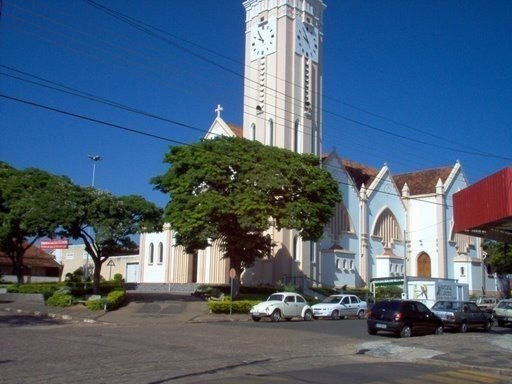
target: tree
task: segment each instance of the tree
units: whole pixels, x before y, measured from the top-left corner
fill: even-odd
[[[110,193],[89,187],[76,187],[69,192],[65,198],[68,209],[68,214],[59,231],[59,235],[76,239],[80,239],[84,242],[85,248],[94,263],[93,286],[93,293],[99,293],[99,288],[102,264],[111,256],[137,249],[137,245],[130,237],[141,232],[161,230],[163,210],[140,196],[133,195],[117,197]]]
[[[508,274],[512,274],[512,245],[491,240],[485,240],[483,244],[483,248],[487,255],[485,259],[485,264],[490,267],[496,272],[498,280],[498,289],[503,297],[510,297],[510,284]]]
[[[278,229],[296,229],[304,240],[318,240],[323,234],[324,225],[332,216],[335,204],[341,200],[337,184],[329,173],[320,168],[319,159],[312,155],[303,155],[240,138],[219,137],[183,147],[172,147],[163,160],[171,165],[167,172],[152,179],[157,189],[170,195],[170,200],[165,210],[164,219],[176,230],[176,243],[185,247],[185,252],[192,253],[205,248],[218,239],[225,258],[229,258],[231,267],[235,269],[238,276],[258,258],[271,255],[273,243],[270,235],[264,233],[274,225]]]
[[[71,181],[67,177],[56,176],[35,168],[28,168],[24,170],[17,170],[6,163],[0,162],[0,249],[11,259],[13,267],[13,273],[17,278],[18,284],[23,284],[23,259],[26,250],[42,237],[52,237],[66,214],[66,208],[61,198],[72,185]]]

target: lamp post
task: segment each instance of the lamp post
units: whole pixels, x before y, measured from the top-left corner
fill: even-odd
[[[93,161],[93,165],[92,180],[92,187],[94,187],[95,183],[95,174],[96,162],[102,159],[101,158],[99,155],[90,155],[87,157]]]
[[[95,174],[96,164],[100,159],[101,161],[101,156],[97,155],[88,155],[88,158],[92,160],[93,162],[92,181],[92,185],[93,189],[95,185]],[[86,264],[84,270],[84,276],[86,282],[89,276],[89,253],[87,253],[86,260]]]

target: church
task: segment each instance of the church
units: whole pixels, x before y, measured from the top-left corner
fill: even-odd
[[[461,165],[457,161],[452,166],[394,175],[387,164],[377,169],[344,158],[334,151],[328,154],[322,153],[322,98],[323,14],[326,6],[322,0],[247,0],[242,3],[246,11],[243,127],[223,121],[221,114],[222,106],[216,107],[216,116],[205,138],[221,135],[242,137],[300,153],[309,153],[321,157],[323,166],[338,183],[343,200],[337,206],[330,222],[326,225],[323,237],[317,242],[303,241],[294,230],[271,231],[275,245],[272,257],[259,260],[240,277],[242,285],[274,285],[278,283],[293,283],[303,289],[310,286],[368,288],[372,285],[400,284],[405,277],[416,277],[451,279],[468,284],[470,293],[477,294],[496,292],[496,281],[484,266],[480,238],[454,233],[452,194],[469,186]],[[214,242],[209,247],[194,254],[186,254],[181,246],[176,246],[172,227],[166,224],[162,232],[140,234],[140,283],[182,284],[186,283],[229,284],[229,260],[223,259],[218,243]]]

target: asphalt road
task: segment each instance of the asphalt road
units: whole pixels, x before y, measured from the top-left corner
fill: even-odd
[[[371,336],[366,333],[365,320],[322,320],[309,322],[295,321],[278,323],[242,321],[236,322],[166,322],[164,317],[159,317],[158,322],[117,324],[76,322],[22,315],[15,313],[0,312],[0,383],[193,383],[413,383],[454,383],[475,384],[510,383],[511,379],[506,370],[478,370],[478,354],[474,352],[484,346],[477,341],[482,337],[508,337],[511,329],[497,330],[504,334],[488,335],[478,332],[397,339],[386,335]],[[461,364],[445,364],[443,357],[449,353],[461,354]],[[494,353],[501,353],[508,362],[512,361],[512,352],[496,348]],[[452,349],[442,349],[440,345],[452,345]],[[486,356],[488,350],[482,349],[482,359]],[[472,365],[464,365],[464,360]]]

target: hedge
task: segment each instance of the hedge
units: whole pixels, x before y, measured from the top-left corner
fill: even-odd
[[[110,292],[107,296],[97,300],[87,300],[85,304],[88,309],[93,311],[100,310],[114,310],[122,306],[125,300],[126,296],[126,292],[123,290],[115,290]]]
[[[208,308],[210,312],[218,314],[223,313],[230,313],[230,303],[231,305],[231,312],[234,313],[244,314],[248,314],[251,308],[255,305],[261,301],[245,300],[241,300],[232,302],[228,299],[220,301],[208,301]]]

